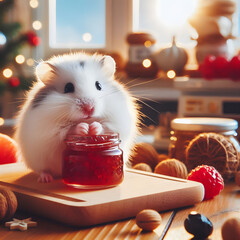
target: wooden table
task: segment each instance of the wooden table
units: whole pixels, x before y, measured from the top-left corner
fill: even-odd
[[[53,239],[62,240],[79,240],[83,239],[87,240],[114,239],[127,239],[131,240],[136,239],[150,239],[152,240],[159,239],[173,211],[169,211],[161,213],[162,218],[162,222],[160,226],[152,232],[144,232],[139,229],[135,222],[135,219],[128,219],[124,221],[115,222],[104,225],[101,225],[90,228],[85,228],[83,229],[66,226],[50,220],[31,215],[27,213],[17,212],[15,217],[20,219],[25,218],[32,217],[33,220],[38,222],[38,226],[35,228],[31,228],[24,232],[16,231],[18,230],[10,231],[8,228],[4,227],[4,223],[0,223],[0,240],[25,240],[32,239],[36,240],[40,239],[49,240]],[[225,187],[221,194],[211,200],[205,201],[188,208],[178,210],[168,231],[164,238],[166,240],[187,240],[192,239],[193,236],[185,231],[183,224],[184,220],[190,212],[194,210],[207,216],[212,222],[214,226],[214,230],[209,239],[216,240],[221,240],[221,227],[225,220],[232,217],[240,217],[240,188],[233,183],[225,184]]]

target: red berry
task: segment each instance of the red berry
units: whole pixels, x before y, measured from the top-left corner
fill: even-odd
[[[214,79],[215,77],[214,69],[209,67],[204,66],[203,70],[202,71],[202,75],[205,79],[210,80]]]
[[[224,187],[224,183],[223,179],[221,175],[214,167],[205,165],[201,165],[192,170],[191,171],[188,175],[188,178],[186,179],[199,182],[203,184],[205,189],[205,195],[204,200],[213,198],[213,197],[217,195],[222,191]]]
[[[229,76],[229,63],[226,57],[222,56],[218,56],[218,58],[217,56],[214,62],[214,67],[215,77],[220,78],[228,78]]]
[[[14,77],[10,78],[8,82],[11,87],[18,87],[20,84],[20,79],[17,77]]]
[[[230,76],[232,79],[237,81],[240,80],[240,56],[238,55],[236,56],[234,56],[229,63]]]
[[[200,72],[201,70],[202,75],[205,79],[210,80],[216,77],[215,74],[214,68],[214,64],[216,59],[216,57],[212,55],[207,55],[209,56],[205,57],[204,61],[199,68]]]
[[[209,55],[205,57],[204,61],[204,65],[208,66],[212,66],[216,59],[217,58],[213,55]]]

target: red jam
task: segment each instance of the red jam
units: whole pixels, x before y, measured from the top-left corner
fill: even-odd
[[[75,187],[88,189],[110,187],[115,186],[119,184],[123,181],[123,155],[122,151],[119,147],[120,140],[118,134],[111,134],[88,136],[69,135],[65,141],[66,145],[66,148],[63,154],[63,168],[62,170],[63,182],[68,185]]]

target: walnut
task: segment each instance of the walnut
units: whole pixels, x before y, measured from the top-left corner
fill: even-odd
[[[2,219],[7,220],[11,218],[15,214],[17,207],[17,200],[15,195],[11,190],[4,188],[0,188],[0,196],[3,196],[0,201],[0,202],[4,202],[3,197],[4,199],[5,198],[7,205],[7,209],[4,215],[3,217],[2,215]],[[1,213],[3,214],[3,212],[0,213],[0,220],[1,218]],[[0,211],[2,211],[1,208]]]
[[[5,217],[8,207],[7,201],[5,197],[4,198],[3,194],[0,193],[0,221]]]
[[[149,172],[152,172],[152,169],[148,164],[144,163],[139,163],[135,165],[134,164],[133,169]]]
[[[160,174],[166,175],[174,177],[186,179],[188,174],[187,168],[186,167],[184,163],[176,159],[167,159],[162,161],[155,167],[155,168],[154,172]]]

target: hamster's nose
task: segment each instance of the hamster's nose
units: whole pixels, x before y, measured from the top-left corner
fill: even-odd
[[[94,110],[94,105],[90,103],[86,103],[88,104],[83,104],[82,107],[83,112],[89,116],[91,116],[93,114]]]

